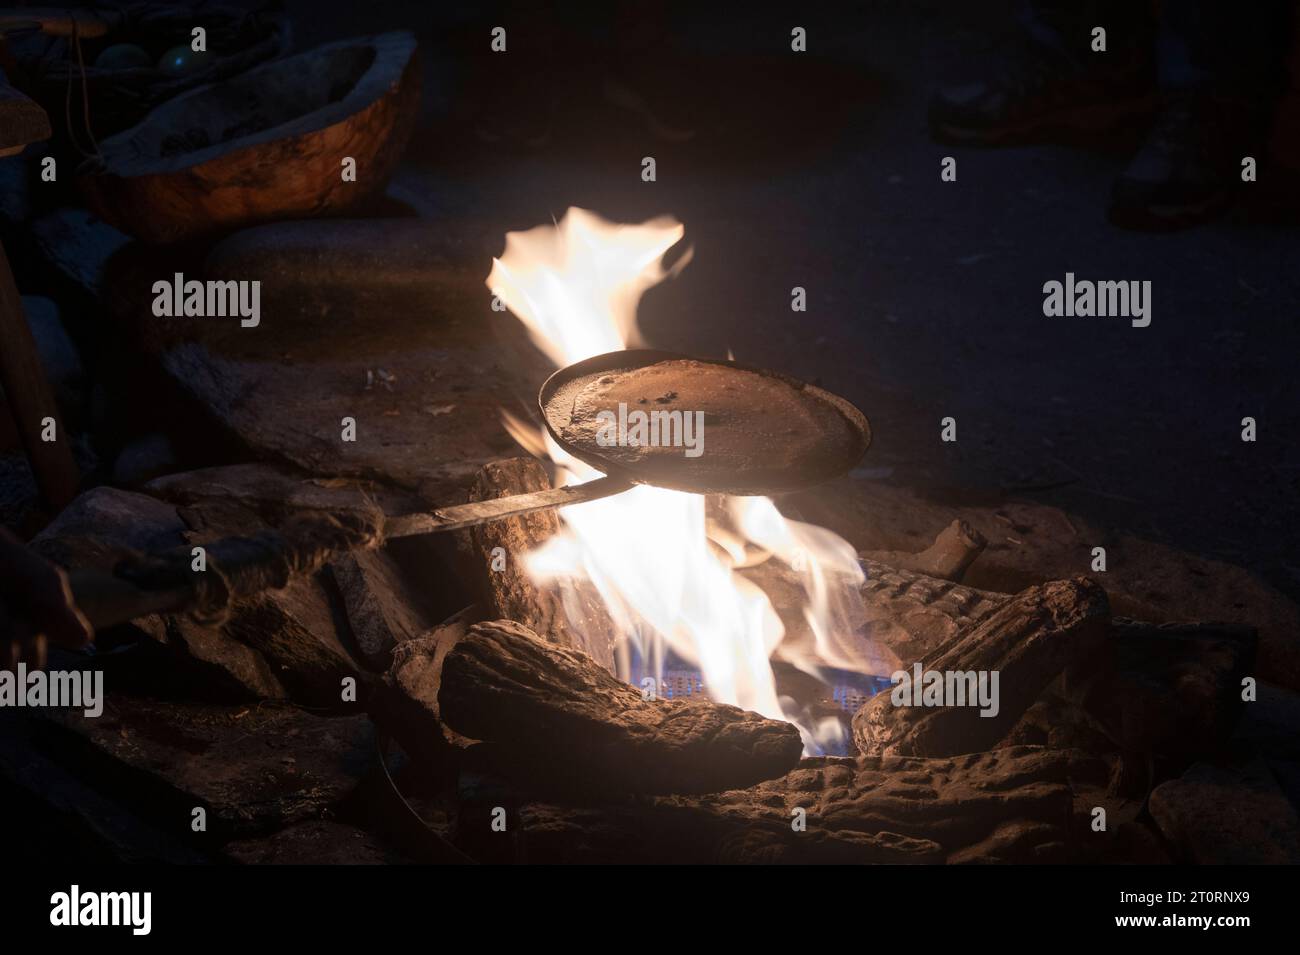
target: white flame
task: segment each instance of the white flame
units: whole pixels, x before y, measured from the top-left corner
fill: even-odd
[[[707,520],[704,496],[642,486],[616,496],[562,509],[563,531],[528,557],[528,568],[536,580],[560,586],[583,580],[596,588],[619,631],[619,675],[630,679],[634,654],[654,667],[662,664],[665,645],[700,668],[706,692],[714,699],[798,724],[810,753],[842,729],[835,719],[818,721],[778,697],[770,660],[775,653],[814,675],[825,665],[854,669],[855,655],[845,639],[862,575],[852,546],[827,530],[785,519],[767,497],[726,498],[727,528]],[[643,291],[681,270],[691,258],[689,250],[667,271],[661,258],[684,234],[683,226],[667,216],[638,225],[617,225],[573,207],[558,224],[507,235],[505,253],[493,263],[487,286],[523,321],[537,345],[559,366],[639,344],[635,312]],[[783,646],[784,627],[766,593],[735,570],[753,557],[756,548],[782,563],[800,585],[810,640]],[[526,449],[545,452],[559,467],[564,483],[582,483],[600,476],[525,423],[507,416],[507,426]],[[581,633],[581,615],[572,613],[569,622]]]

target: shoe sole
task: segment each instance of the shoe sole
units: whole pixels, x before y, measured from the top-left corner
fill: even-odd
[[[1108,210],[1108,219],[1114,225],[1134,231],[1161,232],[1175,231],[1200,225],[1219,217],[1232,205],[1233,195],[1227,190],[1199,202],[1173,205],[1152,204],[1144,206],[1122,206],[1112,203]]]
[[[1095,133],[1102,132],[1133,116],[1153,110],[1157,101],[1153,94],[1138,99],[1074,108],[1040,116],[1020,124],[990,128],[962,127],[944,123],[932,123],[931,128],[936,139],[956,145],[978,145],[995,146],[1032,143],[1054,135],[1065,133]]]

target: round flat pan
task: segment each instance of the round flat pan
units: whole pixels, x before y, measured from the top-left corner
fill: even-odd
[[[732,361],[701,359],[655,350],[627,350],[595,356],[557,371],[542,385],[538,401],[549,433],[567,452],[605,474],[633,482],[698,493],[764,495],[792,491],[824,482],[853,468],[870,445],[871,431],[865,415],[843,398],[788,376]]]

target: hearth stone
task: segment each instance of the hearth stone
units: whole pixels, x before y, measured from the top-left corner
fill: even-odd
[[[1167,839],[1176,847],[1180,862],[1207,865],[1255,864],[1300,864],[1300,825],[1295,811],[1277,785],[1264,761],[1248,757],[1230,762],[1194,764],[1180,779],[1164,782],[1150,794],[1150,812]]]
[[[89,775],[106,795],[121,797],[137,807],[148,805],[151,818],[165,830],[188,834],[197,849],[211,849],[227,838],[279,828],[303,820],[327,817],[352,791],[373,760],[373,728],[364,715],[325,717],[285,704],[269,702],[242,706],[175,703],[130,696],[109,690],[102,716],[88,719],[76,711],[50,711],[47,718],[51,728],[45,745],[63,762]],[[191,827],[193,808],[206,809],[207,832],[197,834]]]

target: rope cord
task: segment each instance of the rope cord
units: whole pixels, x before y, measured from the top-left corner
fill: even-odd
[[[192,548],[183,547],[155,555],[141,555],[126,559],[113,572],[144,590],[190,590],[189,614],[206,622],[222,622],[233,603],[267,589],[283,589],[293,578],[315,573],[340,551],[375,548],[383,544],[382,513],[348,512],[338,515],[321,513],[294,517],[278,530],[265,529],[249,537],[228,537],[205,545],[205,570],[194,571]]]

